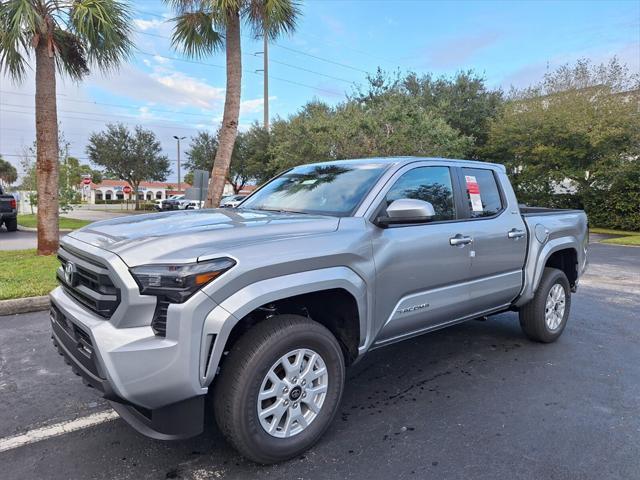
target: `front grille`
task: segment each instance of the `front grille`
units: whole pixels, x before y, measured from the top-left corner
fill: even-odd
[[[60,248],[58,255],[61,265],[56,274],[58,280],[66,293],[79,303],[93,312],[105,318],[110,318],[120,303],[120,291],[114,284],[109,276],[109,271],[104,265],[75,251],[64,248]],[[69,263],[73,263],[74,270],[70,284],[64,273]]]
[[[158,297],[156,306],[151,326],[156,336],[166,337],[167,312],[170,304],[171,303],[162,297]]]
[[[61,343],[74,358],[93,378],[92,385],[99,388],[99,374],[95,358],[93,345],[90,335],[83,329],[66,317],[58,307],[52,302],[50,312],[50,316],[52,323],[53,330],[56,335],[57,341]]]

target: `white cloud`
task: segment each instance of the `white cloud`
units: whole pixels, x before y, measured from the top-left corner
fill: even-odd
[[[263,111],[264,102],[264,98],[260,98],[247,100],[241,102],[241,109],[240,107],[241,114],[254,113]],[[277,96],[269,96],[270,101],[276,100]]]
[[[158,64],[165,65],[170,63],[170,59],[157,55],[156,54],[153,58]]]
[[[133,21],[135,26],[142,31],[155,30],[161,28],[165,23],[165,21],[157,19],[150,20],[142,19],[134,19]]]
[[[152,74],[151,78],[164,87],[171,96],[180,98],[177,103],[181,105],[195,106],[209,108],[217,107],[224,98],[224,88],[212,86],[202,79],[195,78],[181,72],[174,72],[169,74]]]

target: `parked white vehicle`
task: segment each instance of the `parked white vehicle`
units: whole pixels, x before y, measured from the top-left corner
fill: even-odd
[[[244,194],[239,194],[237,195],[233,195],[222,198],[220,205],[220,207],[227,208],[235,208],[248,196]]]

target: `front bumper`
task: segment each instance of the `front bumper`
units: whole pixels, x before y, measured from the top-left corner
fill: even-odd
[[[172,440],[192,437],[202,432],[204,424],[204,394],[157,408],[150,409],[131,403],[118,395],[102,370],[93,342],[87,330],[69,318],[52,302],[50,313],[52,332],[52,340],[58,351],[76,374],[82,377],[84,382],[98,391],[109,401],[116,412],[135,429],[149,437],[162,440]]]

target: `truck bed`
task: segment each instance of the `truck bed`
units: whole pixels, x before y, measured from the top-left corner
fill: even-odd
[[[580,213],[584,211],[577,209],[546,208],[548,207],[533,207],[521,205],[519,207],[521,214],[523,217],[543,215],[559,214]]]

